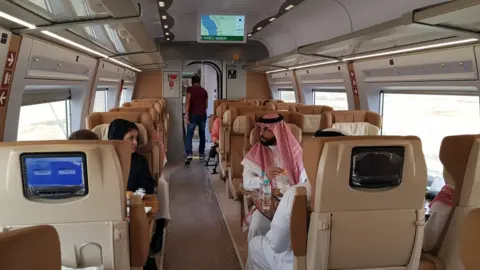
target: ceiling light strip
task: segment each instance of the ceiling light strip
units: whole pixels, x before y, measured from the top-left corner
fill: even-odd
[[[288,69],[276,69],[278,70],[266,71],[267,75],[268,74],[281,72],[288,71]]]
[[[440,43],[429,45],[421,46],[410,48],[395,50],[378,53],[370,54],[361,56],[351,57],[345,58],[341,60],[345,61],[358,60],[363,59],[377,57],[390,55],[404,53],[417,51],[429,49],[438,48],[454,45],[456,45],[474,42],[478,41],[478,39],[476,38],[471,38],[469,39],[459,40],[455,41]]]
[[[35,29],[36,27],[36,26],[20,19],[10,15],[1,11],[0,12],[0,17],[1,17],[10,21],[14,22],[18,24],[26,27],[30,29]]]
[[[139,72],[141,72],[141,70],[133,67],[122,62],[112,58],[108,58],[106,59],[112,62],[116,63],[125,67],[133,70]]]
[[[289,70],[293,70],[305,68],[309,67],[313,67],[327,65],[337,63],[341,61],[339,60],[333,60],[331,61],[316,63],[301,65],[290,67]]]
[[[51,32],[47,31],[40,31],[44,34],[51,37],[56,39],[73,46],[83,50],[99,56],[104,58],[108,58],[108,56],[82,45],[65,38]]]

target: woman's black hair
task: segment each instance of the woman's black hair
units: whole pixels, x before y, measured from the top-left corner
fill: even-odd
[[[346,135],[340,132],[334,131],[329,131],[317,130],[314,135],[314,137],[333,137],[342,136],[346,136]]]
[[[138,133],[138,128],[136,124],[132,122],[122,119],[115,119],[115,120],[111,122],[109,127],[108,134],[108,140],[123,140],[126,133],[132,130],[137,130]]]

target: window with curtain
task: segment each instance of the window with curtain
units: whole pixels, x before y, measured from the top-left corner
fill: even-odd
[[[290,103],[296,103],[295,93],[293,89],[278,89],[279,99],[285,102]]]
[[[21,106],[20,113],[17,137],[17,141],[28,141],[51,140],[60,140],[67,139],[70,132],[70,100],[64,100],[62,101],[58,101],[42,103],[38,104],[26,105]]]
[[[313,90],[313,104],[316,105],[324,105],[332,107],[335,110],[348,110],[348,103],[347,96],[346,92],[323,91]]]
[[[105,90],[101,89],[103,90],[97,90],[95,93],[95,98],[94,103],[93,112],[105,112],[108,110],[107,103],[108,92],[106,88]]]
[[[413,135],[417,136],[421,139],[424,153],[426,159],[428,174],[428,186],[430,190],[439,191],[444,184],[443,173],[443,166],[439,159],[439,151],[442,139],[447,136],[465,134],[476,134],[480,133],[480,122],[479,95],[459,95],[400,93],[382,92],[381,95],[383,122],[382,135]]]

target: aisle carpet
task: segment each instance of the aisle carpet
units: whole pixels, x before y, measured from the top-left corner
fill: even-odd
[[[166,239],[164,269],[169,270],[242,270],[229,234],[207,170],[201,162],[195,161],[188,167],[182,167],[176,168],[169,177],[170,193],[170,208],[172,219],[168,227]]]

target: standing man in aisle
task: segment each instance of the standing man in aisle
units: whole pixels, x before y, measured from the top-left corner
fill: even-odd
[[[206,90],[200,85],[201,81],[200,77],[196,75],[192,77],[192,86],[187,88],[185,107],[185,121],[187,125],[187,134],[185,144],[185,150],[187,158],[186,157],[185,163],[186,165],[190,164],[192,157],[192,141],[195,129],[198,124],[200,140],[199,151],[200,160],[204,160],[205,143],[205,128],[207,117],[208,98],[208,94]]]

